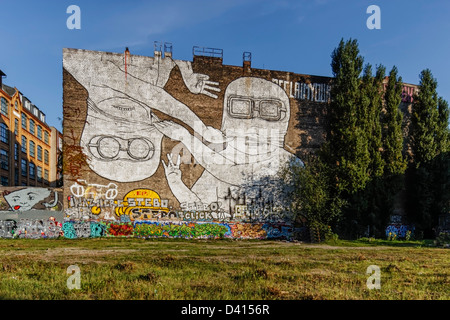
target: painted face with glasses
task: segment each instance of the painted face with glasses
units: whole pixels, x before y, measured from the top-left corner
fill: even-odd
[[[104,135],[106,136],[96,136],[92,138],[89,144],[89,149],[91,154],[100,160],[109,161],[121,159],[133,161],[145,161],[151,159],[154,154],[155,148],[153,144],[150,140],[143,138],[123,139],[119,137]]]
[[[243,154],[249,154],[262,156],[266,153],[271,153],[283,148],[284,142],[284,138],[287,132],[290,115],[290,105],[288,96],[280,86],[270,81],[264,79],[249,77],[243,77],[237,79],[229,84],[226,90],[224,100],[224,109],[221,129],[229,140],[228,144],[229,148],[228,152],[235,152],[234,150]]]
[[[279,121],[286,117],[286,108],[281,100],[277,99],[271,99],[267,98],[259,99],[251,97],[247,97],[234,95],[229,95],[227,103],[227,110],[229,114],[232,118],[243,119],[249,119],[260,118],[267,121]]]
[[[120,96],[104,99],[97,104],[88,99],[88,111],[87,120],[82,134],[81,143],[88,157],[87,161],[92,170],[101,176],[113,180],[123,182],[139,181],[148,178],[156,172],[160,162],[161,143],[163,136],[152,123],[160,121],[149,109],[143,106],[139,102]]]

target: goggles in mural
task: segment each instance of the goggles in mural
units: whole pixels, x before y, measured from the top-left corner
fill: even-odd
[[[234,118],[245,119],[250,119],[258,117],[265,120],[270,121],[277,121],[281,120],[285,118],[287,109],[286,108],[281,100],[268,98],[264,99],[259,99],[250,97],[246,97],[231,95],[228,99],[227,103],[227,107],[229,115]]]
[[[88,145],[89,151],[93,156],[102,160],[115,160],[120,159],[140,161],[145,161],[151,159],[154,154],[155,148],[152,142],[147,139],[143,138],[124,139],[111,136],[94,136]]]

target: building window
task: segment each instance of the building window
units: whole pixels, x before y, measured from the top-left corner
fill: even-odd
[[[15,124],[14,129],[15,135],[18,135],[18,131],[19,121],[16,117],[15,119]]]
[[[46,131],[44,131],[44,141],[47,145],[49,142],[49,133]]]
[[[22,152],[27,153],[27,138],[24,136],[22,136],[22,144],[21,148]]]
[[[14,150],[14,160],[18,161],[19,157],[19,144],[15,143]]]
[[[26,177],[27,175],[27,160],[23,159],[21,161],[21,172],[22,176]]]
[[[49,171],[46,169],[44,169],[44,177],[45,181],[43,182],[48,183],[49,181]]]
[[[8,177],[1,176],[1,185],[4,186],[9,186],[9,184]]]
[[[29,131],[31,134],[35,134],[35,123],[33,119],[30,119],[29,122]]]
[[[8,151],[1,149],[0,150],[0,165],[1,169],[8,170],[9,170],[9,158]]]
[[[8,116],[8,105],[6,99],[2,97],[1,100],[1,112],[3,115]]]
[[[31,141],[30,139],[29,144],[29,154],[31,157],[35,157],[35,145],[34,141]]]
[[[22,114],[22,120],[21,118],[22,122],[22,128],[26,130],[27,130],[27,118],[25,114],[23,112]]]
[[[37,176],[38,182],[42,182],[42,167],[38,166],[37,167]]]
[[[15,104],[15,109],[18,110],[18,102],[16,99]]]
[[[15,168],[14,182],[17,187],[19,184],[19,172],[18,168]]]
[[[37,146],[37,159],[40,161],[42,161],[42,148],[41,146]]]
[[[42,128],[39,124],[37,127],[37,136],[41,141],[42,139]]]
[[[8,144],[9,142],[9,131],[7,125],[3,123],[1,123],[0,126],[0,141],[5,143]]]
[[[36,171],[36,167],[35,164],[31,163],[29,163],[29,175],[30,179],[35,179],[36,172],[34,171]]]
[[[49,163],[49,152],[50,151],[46,150],[44,152],[44,163],[48,165]]]

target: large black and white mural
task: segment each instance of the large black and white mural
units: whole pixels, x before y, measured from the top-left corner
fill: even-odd
[[[246,74],[236,67],[226,71],[223,65],[200,65],[155,53],[154,57],[73,49],[63,49],[64,82],[65,136],[66,146],[79,151],[85,159],[86,168],[81,164],[76,168],[77,153],[66,152],[66,163],[73,169],[66,170],[65,180],[66,202],[65,206],[66,218],[124,222],[150,221],[166,218],[171,221],[269,222],[290,223],[288,206],[284,206],[283,199],[280,193],[278,172],[288,163],[304,164],[296,153],[298,130],[297,126],[298,100],[319,98],[325,101],[327,93],[327,84],[316,85],[278,79],[281,73],[274,75]],[[94,198],[85,194],[85,190],[92,190],[99,186]],[[106,187],[111,184],[115,185],[113,198]]]

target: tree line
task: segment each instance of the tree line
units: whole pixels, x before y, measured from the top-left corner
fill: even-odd
[[[326,140],[319,151],[305,160],[305,166],[290,164],[284,169],[282,177],[291,186],[288,196],[291,200],[291,208],[299,222],[314,230],[316,238],[322,239],[331,233],[343,238],[352,239],[363,236],[383,237],[391,215],[399,213],[407,219],[407,223],[415,226],[414,237],[434,237],[439,216],[450,212],[450,136],[448,103],[437,94],[437,81],[428,68],[420,72],[418,89],[413,98],[410,124],[405,128],[404,113],[400,110],[403,82],[395,65],[386,75],[386,68],[381,64],[374,67],[368,63],[364,64],[364,59],[360,54],[357,40],[351,39],[346,41],[342,39],[331,55],[332,80],[331,99],[326,111]]]

